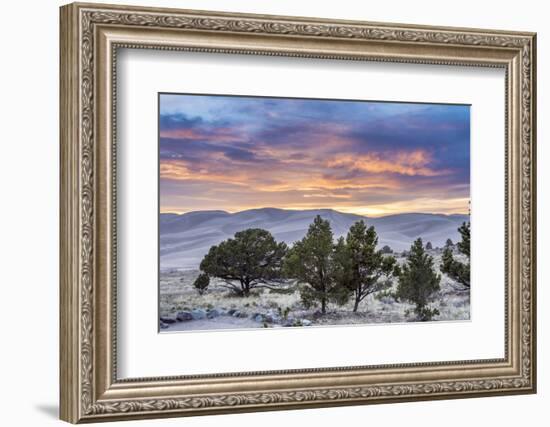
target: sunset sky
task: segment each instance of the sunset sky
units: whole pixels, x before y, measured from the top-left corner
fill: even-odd
[[[222,210],[233,212],[262,207],[293,209],[331,208],[339,211],[374,216],[408,212],[453,213],[468,213],[470,174],[470,106],[461,105],[423,104],[351,101],[166,94],[160,94],[160,212],[185,212],[203,210]]]

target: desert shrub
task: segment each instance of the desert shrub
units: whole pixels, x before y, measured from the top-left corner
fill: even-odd
[[[208,275],[205,273],[200,273],[193,283],[193,287],[198,291],[199,295],[203,295],[206,291],[207,290],[210,283],[210,279]]]
[[[290,295],[294,293],[296,291],[295,287],[291,286],[287,287],[275,288],[269,289],[269,293],[272,294],[286,295]]]
[[[275,301],[268,301],[266,304],[268,308],[273,308],[271,309],[279,308],[279,306],[277,302]]]
[[[381,252],[384,254],[392,254],[393,252],[393,251],[390,246],[386,245],[382,247]]]
[[[290,312],[290,307],[286,307],[283,309],[280,307],[278,307],[277,310],[278,314],[281,318],[282,320],[286,321]]]
[[[420,320],[424,321],[428,321],[432,319],[436,316],[440,314],[440,311],[436,308],[423,307],[421,308],[416,308],[415,312]]]
[[[249,296],[252,289],[260,287],[268,287],[276,283],[280,283],[282,279],[282,267],[283,259],[287,251],[286,243],[277,243],[271,234],[267,230],[259,229],[246,229],[235,234],[233,238],[228,239],[217,245],[212,246],[201,262],[200,269],[210,276],[219,278],[223,280],[223,286],[229,289],[239,296]]]
[[[433,267],[433,258],[426,253],[420,238],[415,241],[411,247],[410,252],[399,276],[399,280],[396,295],[398,299],[410,302],[416,306],[414,311],[420,321],[426,321],[430,320],[439,313],[436,309],[432,309],[428,307],[429,302],[433,299],[433,295],[440,290],[440,282],[441,278],[435,271]]]

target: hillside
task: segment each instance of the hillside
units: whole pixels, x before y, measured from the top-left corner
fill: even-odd
[[[379,239],[379,246],[388,245],[395,251],[407,250],[415,238],[422,237],[425,242],[430,241],[434,247],[443,246],[449,237],[455,242],[459,240],[458,227],[470,218],[466,215],[452,215],[413,213],[399,214],[374,218],[340,212],[329,209],[305,210],[301,211],[270,208],[261,208],[232,213],[221,211],[199,211],[182,214],[161,214],[159,219],[160,237],[160,255],[161,269],[179,268],[196,269],[211,246],[233,236],[235,232],[249,228],[262,228],[271,232],[277,241],[283,241],[290,245],[304,236],[310,223],[316,215],[329,220],[336,238],[346,234],[350,226],[361,218],[369,225],[375,226]]]

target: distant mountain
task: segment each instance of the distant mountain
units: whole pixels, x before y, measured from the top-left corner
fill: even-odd
[[[198,268],[200,262],[211,246],[233,236],[236,232],[249,228],[262,228],[271,232],[276,240],[285,242],[290,245],[302,238],[316,215],[330,221],[335,238],[346,234],[353,223],[362,219],[369,225],[375,226],[379,239],[379,246],[389,245],[395,252],[407,249],[416,238],[422,237],[425,242],[431,241],[434,247],[443,246],[449,237],[455,242],[460,239],[457,228],[470,218],[466,215],[453,215],[412,213],[392,215],[374,218],[344,213],[329,209],[303,210],[287,210],[272,208],[261,208],[232,213],[221,211],[199,211],[182,214],[161,214],[159,222],[160,230],[160,269],[173,268]]]

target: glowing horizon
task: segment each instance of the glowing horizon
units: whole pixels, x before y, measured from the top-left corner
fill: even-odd
[[[268,207],[292,210],[325,209],[374,217],[403,213],[467,214],[469,210],[470,186],[470,111],[467,105],[426,104],[222,96],[162,94],[160,98],[159,142],[160,156],[160,213],[182,213],[205,210],[223,210],[231,213]]]
[[[275,209],[295,211],[320,210],[333,210],[339,212],[371,217],[380,217],[398,214],[409,214],[420,213],[439,215],[469,215],[469,211],[456,211],[452,210],[448,211],[440,210],[441,211],[422,210],[422,208],[410,210],[411,211],[393,210],[384,210],[378,207],[367,207],[358,209],[341,207],[337,209],[330,207],[323,206],[313,207],[284,207],[262,206],[253,206],[238,210],[226,209],[207,209],[210,210],[224,211],[231,214],[252,210],[267,209]],[[162,214],[177,214],[179,215],[187,213],[195,212],[208,211],[206,209],[200,210],[180,210],[167,208],[159,212]]]

